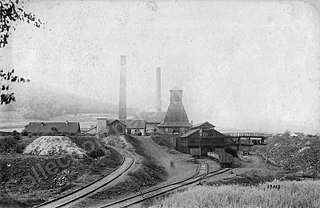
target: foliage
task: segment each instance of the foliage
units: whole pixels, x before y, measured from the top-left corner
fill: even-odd
[[[19,2],[19,0],[1,0],[0,3],[0,48],[4,48],[8,44],[8,40],[11,34],[12,30],[15,30],[15,27],[14,23],[18,21],[25,21],[28,23],[33,23],[37,28],[42,24],[41,20],[36,18],[34,14],[25,12],[23,6],[20,4],[24,1]],[[6,72],[2,69],[0,69],[0,84],[1,100],[1,104],[8,104],[13,101],[15,101],[15,97],[13,92],[9,92],[10,88],[8,83],[13,82],[27,82],[30,80],[14,75],[14,69],[10,70]]]
[[[291,133],[289,130],[286,130],[283,135],[283,136],[288,137],[292,134]]]
[[[100,148],[101,149],[96,149],[92,151],[88,154],[90,156],[88,157],[97,158],[105,155],[105,151],[104,150]]]
[[[320,200],[318,193],[320,193],[320,181],[286,181],[282,182],[278,181],[272,181],[274,182],[258,185],[260,186],[247,186],[247,187],[236,185],[214,186],[198,186],[187,190],[183,192],[173,194],[162,201],[156,203],[157,205],[152,207],[168,207],[182,208],[200,207],[198,208],[207,207],[217,207],[226,208],[237,207],[241,208],[254,207],[268,208],[289,207],[318,207]],[[271,185],[276,185],[280,188],[267,188]]]
[[[0,153],[9,153],[13,152],[18,142],[18,141],[11,136],[9,136],[7,137],[1,138],[0,141]]]
[[[15,148],[15,152],[18,153],[22,154],[24,150],[27,145],[26,143],[20,143],[16,145]]]
[[[26,129],[23,129],[21,133],[22,136],[28,136],[28,131],[27,133]],[[30,136],[31,136],[31,135],[30,134]]]

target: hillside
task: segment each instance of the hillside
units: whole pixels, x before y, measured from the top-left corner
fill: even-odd
[[[293,137],[280,136],[276,136],[267,140],[267,145],[258,147],[256,151],[262,156],[270,162],[289,170],[300,171],[307,175],[312,175],[320,173],[320,139],[317,137],[307,137],[303,138]]]
[[[74,94],[61,90],[53,88],[45,87],[29,83],[22,86],[17,86],[14,91],[16,98],[16,102],[4,106],[0,106],[0,112],[10,112],[15,111],[19,113],[26,119],[36,119],[47,120],[53,117],[69,114],[90,113],[111,113],[113,114],[118,113],[118,106],[103,100],[100,98],[91,98],[84,95],[82,96]],[[138,110],[133,108],[128,108],[128,114],[134,114]]]

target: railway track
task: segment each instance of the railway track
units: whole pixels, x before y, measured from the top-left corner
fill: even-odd
[[[136,195],[128,197],[118,201],[102,206],[99,208],[116,207],[129,207],[133,205],[138,204],[142,202],[168,193],[178,189],[183,188],[196,183],[199,183],[204,179],[218,175],[230,170],[230,168],[226,168],[211,172],[209,172],[209,168],[208,164],[204,163],[199,163],[198,166],[196,173],[192,176],[186,179],[156,188]]]
[[[100,184],[97,184],[102,181],[111,175],[112,175],[112,173],[104,177],[102,177],[95,181],[83,187],[63,196],[55,198],[55,199],[45,202],[33,207],[36,208],[52,207],[59,208],[64,207],[76,201],[80,200],[104,187],[117,179],[129,170],[135,162],[135,157],[127,153],[132,158],[128,166],[126,167],[124,171],[114,177],[110,180],[107,181]],[[121,153],[122,159],[121,164],[113,173],[119,169],[121,168],[125,161],[125,156]],[[90,185],[91,187],[92,185],[91,190],[90,189]],[[58,202],[61,201],[61,203]]]

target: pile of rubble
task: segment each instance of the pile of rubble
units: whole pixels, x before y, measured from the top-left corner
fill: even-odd
[[[78,147],[75,143],[70,140],[70,138],[63,136],[43,136],[38,138],[31,143],[25,148],[24,153],[24,154],[43,155],[62,155],[67,154],[72,155],[78,157],[82,157],[86,154],[85,150],[82,149]]]
[[[101,141],[107,145],[113,146],[115,147],[125,149],[123,148],[128,148],[133,147],[125,140],[124,136],[110,135],[106,137],[101,139]]]
[[[320,142],[319,138],[308,138],[300,139],[302,138],[292,137],[276,136],[267,140],[267,145],[258,147],[257,152],[270,162],[282,167],[286,169],[292,170],[299,171],[307,175],[312,175],[320,173]]]

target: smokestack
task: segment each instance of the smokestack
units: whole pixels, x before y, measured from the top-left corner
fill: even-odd
[[[161,112],[161,68],[159,67],[157,67],[156,72],[156,110],[159,112]]]
[[[121,60],[120,75],[120,87],[119,104],[119,119],[125,119],[127,118],[126,105],[126,56],[121,56]]]

